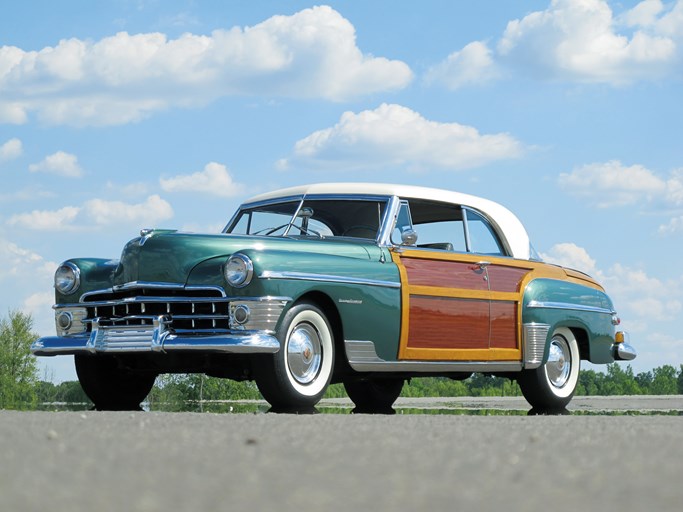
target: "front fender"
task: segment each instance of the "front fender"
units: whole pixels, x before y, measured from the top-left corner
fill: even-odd
[[[289,297],[288,309],[301,298],[324,294],[334,306],[340,318],[344,340],[374,341],[379,356],[386,360],[396,360],[400,335],[401,313],[400,275],[395,264],[388,257],[380,258],[380,248],[375,247],[376,255],[363,250],[365,257],[354,255],[325,254],[302,251],[246,248],[240,251],[252,260],[254,269],[253,278],[249,285],[238,289],[228,287],[222,275],[222,268],[225,258],[215,258],[204,262],[193,269],[188,284],[209,284],[217,279],[225,286],[228,296],[247,297]]]
[[[77,303],[83,294],[92,291],[112,288],[114,274],[119,264],[118,260],[95,258],[74,258],[66,261],[77,266],[80,272],[80,286],[70,294],[65,295],[55,291],[55,304]]]

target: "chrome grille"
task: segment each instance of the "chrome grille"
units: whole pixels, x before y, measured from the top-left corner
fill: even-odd
[[[229,330],[229,298],[218,298],[212,299],[192,297],[132,297],[117,301],[111,301],[86,303],[87,315],[85,322],[90,322],[99,317],[101,326],[137,326],[152,325],[154,318],[165,315],[172,319],[172,326],[175,331],[196,330]]]
[[[119,329],[127,335],[134,335],[135,328],[139,326],[141,334],[152,327],[156,319],[163,317],[169,331],[179,334],[207,335],[238,330],[259,330],[274,331],[281,314],[290,299],[277,297],[247,298],[225,297],[220,290],[212,288],[158,288],[128,287],[121,290],[105,290],[101,292],[92,292],[82,297],[82,304],[86,309],[87,313],[82,321],[90,332],[99,327]],[[235,322],[234,311],[241,306],[248,311],[248,319],[241,323]]]

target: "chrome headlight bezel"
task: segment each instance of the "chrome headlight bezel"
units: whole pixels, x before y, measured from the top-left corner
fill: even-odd
[[[247,255],[240,253],[235,253],[224,263],[223,271],[226,282],[231,286],[235,288],[242,288],[248,285],[251,281],[253,277],[253,273],[254,269],[252,260]]]
[[[67,295],[77,291],[80,286],[80,276],[81,272],[78,266],[70,262],[64,262],[56,271],[54,277],[54,286],[57,291],[63,295]]]

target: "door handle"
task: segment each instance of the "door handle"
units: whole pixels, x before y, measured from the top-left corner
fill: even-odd
[[[472,270],[476,272],[482,272],[492,263],[488,261],[479,261],[468,267]]]

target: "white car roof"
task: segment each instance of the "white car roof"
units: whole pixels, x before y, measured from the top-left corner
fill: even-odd
[[[517,217],[505,207],[493,201],[470,195],[441,189],[415,186],[377,183],[355,183],[321,183],[297,186],[273,191],[250,198],[244,204],[253,203],[288,197],[301,197],[309,195],[325,195],[334,194],[393,196],[409,199],[423,199],[456,204],[470,207],[483,213],[488,217],[500,228],[508,243],[513,257],[521,259],[530,259],[530,243],[528,233]]]

